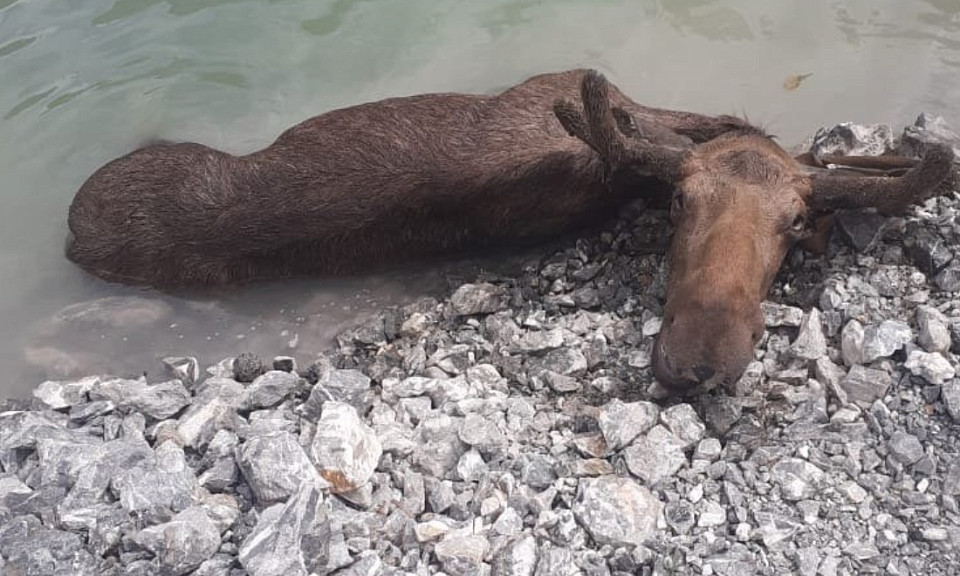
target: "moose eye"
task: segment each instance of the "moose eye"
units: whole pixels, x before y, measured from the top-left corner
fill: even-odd
[[[806,214],[801,213],[796,215],[792,221],[790,228],[790,232],[797,234],[801,233],[805,231],[807,227],[807,218]]]

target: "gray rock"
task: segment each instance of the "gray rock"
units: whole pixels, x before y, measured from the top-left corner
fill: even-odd
[[[878,399],[884,396],[892,383],[891,377],[884,371],[868,368],[858,365],[853,365],[840,383],[840,387],[846,394],[850,402],[856,404],[862,408],[868,408]]]
[[[925,540],[931,542],[942,542],[949,539],[949,532],[945,528],[937,526],[925,528],[921,531],[921,537]]]
[[[649,368],[652,364],[652,354],[651,347],[647,346],[644,346],[640,348],[630,351],[627,357],[627,363],[630,367],[640,369]]]
[[[835,217],[835,226],[839,237],[857,252],[862,253],[872,250],[880,240],[888,221],[886,217],[868,210],[840,210]]]
[[[848,373],[841,367],[836,365],[827,356],[822,356],[817,358],[814,364],[814,374],[817,380],[825,385],[828,392],[843,406],[847,404],[849,400],[849,396],[843,386],[843,381]]]
[[[647,538],[654,534],[661,507],[660,502],[644,487],[629,479],[612,476],[605,476],[599,478],[583,479],[580,483],[576,499],[572,508],[577,521],[586,529],[597,543],[618,546],[641,546]]]
[[[178,379],[186,385],[191,386],[200,379],[200,367],[196,358],[192,357],[169,357],[161,359],[166,372],[171,378]]]
[[[506,443],[506,439],[494,423],[488,419],[478,414],[467,414],[459,431],[459,437],[461,441],[470,446],[473,446],[485,452],[489,452],[494,450]]]
[[[480,453],[475,448],[471,448],[461,456],[456,467],[459,478],[464,481],[469,482],[477,481],[485,475],[488,471],[488,466]]]
[[[953,131],[945,120],[940,116],[933,116],[921,113],[913,125],[905,127],[899,142],[898,153],[907,156],[918,158],[922,158],[931,144],[946,144],[952,146],[955,154],[960,158],[960,137]]]
[[[904,238],[904,249],[916,267],[928,277],[933,278],[953,260],[953,254],[947,242],[939,235],[925,228],[921,227],[915,222],[907,226]]]
[[[862,562],[876,557],[880,555],[880,552],[874,543],[866,542],[855,542],[850,544],[843,549],[844,554]]]
[[[661,480],[674,474],[687,463],[683,448],[686,443],[661,425],[657,425],[648,434],[639,438],[623,452],[627,466],[631,473],[640,478],[649,486],[654,485]]]
[[[32,494],[34,491],[17,477],[13,476],[0,476],[0,508],[12,509]]]
[[[561,329],[552,329],[548,330],[532,330],[524,332],[515,340],[508,345],[507,350],[513,353],[522,353],[527,354],[544,353],[562,347],[564,343],[564,331]]]
[[[704,500],[701,504],[697,525],[698,527],[705,528],[720,526],[726,523],[727,520],[726,511],[719,503],[708,500]]]
[[[71,408],[69,412],[70,421],[74,423],[84,424],[113,412],[117,408],[112,402],[104,400],[102,401],[89,402],[77,405]]]
[[[573,553],[569,548],[563,547],[553,547],[548,544],[540,550],[535,576],[581,576],[583,573],[574,561],[574,557]]]
[[[457,344],[449,347],[439,347],[426,361],[426,367],[435,367],[450,375],[457,375],[461,374],[472,364],[471,355],[472,350],[470,346],[465,344]]]
[[[800,576],[816,576],[821,560],[821,556],[817,548],[813,547],[800,548],[797,552],[797,566]]]
[[[905,465],[909,465],[915,463],[923,456],[924,452],[923,446],[916,436],[898,430],[892,434],[887,444],[891,454],[896,460]]]
[[[531,535],[525,535],[516,538],[507,544],[493,559],[491,569],[491,576],[532,576],[537,565],[537,546],[535,538]]]
[[[453,576],[462,576],[476,573],[481,567],[481,563],[489,548],[489,543],[486,538],[481,535],[465,535],[445,538],[434,547],[434,554],[447,573]]]
[[[100,381],[99,377],[93,376],[74,381],[46,381],[40,384],[33,392],[33,396],[39,400],[48,407],[55,410],[60,410],[70,408],[86,401],[86,394]]]
[[[287,432],[278,432],[250,438],[237,449],[236,462],[255,497],[258,505],[263,507],[285,501],[297,492],[304,482],[313,482],[321,486],[325,485],[317,470],[295,436]]]
[[[455,316],[468,316],[480,314],[490,314],[496,312],[502,308],[505,298],[505,291],[500,287],[488,283],[466,284],[459,287],[450,298],[451,309]]]
[[[807,360],[815,360],[827,353],[827,343],[822,324],[820,311],[816,308],[812,308],[809,313],[804,316],[797,339],[793,343],[788,350],[789,354],[796,358]]]
[[[954,317],[950,322],[949,327],[951,338],[951,351],[956,354],[960,354],[960,319]]]
[[[687,404],[678,404],[660,412],[660,421],[682,442],[681,449],[685,450],[694,446],[703,438],[706,431],[705,426],[691,405]]]
[[[297,493],[284,504],[277,504],[263,511],[253,531],[243,540],[238,557],[242,566],[250,576],[306,576],[313,572],[318,572],[328,563],[331,526],[319,486],[304,482]]]
[[[241,405],[244,389],[243,385],[231,379],[217,378],[208,378],[199,388],[192,403],[178,420],[177,432],[184,445],[199,450],[206,446],[219,430],[233,430],[236,411]]]
[[[428,475],[440,478],[444,478],[453,474],[462,454],[469,448],[459,440],[459,432],[460,420],[452,418],[445,414],[435,412],[430,414],[419,423],[416,430],[416,437],[417,445],[412,458],[419,470]]]
[[[851,366],[865,363],[864,345],[865,333],[864,328],[860,322],[856,320],[851,320],[844,325],[841,334],[841,351],[844,362],[847,366]]]
[[[575,348],[560,348],[547,353],[542,362],[542,366],[548,371],[567,376],[575,376],[581,374],[587,370],[588,366],[586,359],[581,351]]]
[[[916,316],[919,329],[918,342],[927,352],[935,352],[944,353],[949,350],[951,343],[951,338],[948,326],[948,319],[938,310],[930,306],[918,306]]]
[[[205,561],[213,557],[220,547],[220,532],[202,507],[193,507],[180,512],[168,522],[143,529],[133,538],[137,543],[154,554],[160,560],[160,565],[165,572],[178,575],[186,574],[198,567]]]
[[[815,495],[824,482],[825,476],[821,469],[807,461],[797,458],[786,458],[777,462],[771,469],[771,477],[780,487],[784,499],[795,502],[801,500],[810,498]]]
[[[37,448],[45,485],[56,483],[69,490],[64,498],[56,506],[58,524],[65,528],[75,530],[94,527],[102,511],[102,505],[108,488],[122,474],[142,464],[149,465],[155,461],[155,454],[146,443],[117,440],[93,446],[87,446],[78,450],[76,445],[67,442],[52,440],[43,440]]]
[[[35,515],[17,516],[0,526],[0,556],[3,560],[0,565],[4,575],[17,576],[92,576],[101,574],[94,557],[83,548],[83,542],[78,534],[51,529],[44,527]]]
[[[679,535],[688,534],[694,527],[696,523],[695,511],[692,505],[688,502],[681,500],[680,501],[670,502],[665,505],[663,509],[664,518],[667,524]]]
[[[960,422],[960,379],[954,379],[943,384],[941,390],[941,397],[950,415],[956,422]]]
[[[726,396],[706,397],[703,403],[706,423],[713,434],[720,436],[726,435],[741,418],[743,411],[743,406],[737,399]]]
[[[98,382],[91,388],[88,394],[91,400],[108,400],[118,407],[133,409],[157,420],[162,420],[172,417],[190,403],[191,399],[190,392],[185,388],[180,380],[174,380],[150,385],[143,379],[136,380],[112,379]]]
[[[904,366],[911,374],[922,378],[928,382],[935,385],[942,384],[952,379],[956,376],[956,370],[946,358],[941,353],[930,353],[917,350],[915,350],[910,353]]]
[[[296,373],[297,371],[297,363],[295,358],[291,356],[275,356],[272,362],[272,366],[274,370]]]
[[[866,364],[880,358],[889,357],[909,343],[913,341],[914,337],[913,331],[905,322],[897,320],[885,320],[878,325],[872,325],[867,327],[864,332],[864,340],[863,359]]]
[[[424,482],[426,497],[426,502],[431,512],[438,514],[442,514],[454,503],[456,495],[453,489],[452,482],[447,480],[443,481],[429,476],[424,476]]]
[[[846,122],[827,128],[819,128],[813,138],[813,142],[810,150],[815,156],[834,155],[878,156],[894,149],[894,138],[890,126],[885,124],[862,125]]]
[[[728,391],[733,397],[743,397],[748,396],[754,392],[761,384],[765,376],[764,363],[757,361],[753,361],[748,364],[743,373],[736,383]]]
[[[693,457],[696,460],[715,461],[721,456],[722,450],[722,446],[720,440],[716,438],[708,437],[699,442],[694,452]]]
[[[218,531],[222,534],[234,528],[241,516],[240,506],[239,502],[235,496],[228,494],[206,494],[201,498],[200,505],[217,527]]]
[[[192,574],[192,576],[232,576],[231,572],[234,567],[235,559],[232,555],[220,553],[203,562]]]
[[[754,513],[758,524],[757,529],[757,533],[764,545],[768,548],[775,549],[790,542],[795,534],[802,528],[802,524],[793,518],[779,514],[765,511]]]
[[[430,520],[432,521],[422,522],[417,524],[414,529],[418,542],[423,543],[430,542],[438,540],[450,532],[451,528],[447,523],[439,520]]]
[[[12,412],[0,413],[0,462],[7,471],[16,471],[19,465],[16,452],[38,450],[46,440],[74,450],[84,450],[83,445],[102,445],[102,441],[80,430],[66,429],[67,420],[65,416],[50,413],[20,412]]]
[[[203,456],[204,462],[213,462],[225,458],[234,458],[236,454],[236,450],[240,444],[240,440],[234,431],[224,429],[217,432],[209,443]]]
[[[368,403],[367,397],[370,392],[371,379],[358,370],[348,370],[330,369],[318,381],[312,394],[311,399],[318,389],[323,391],[326,399],[349,404],[359,411],[364,411]]]
[[[951,263],[941,270],[934,278],[934,282],[939,289],[945,292],[960,292],[960,263],[955,259]]]
[[[765,326],[769,328],[784,327],[799,327],[803,321],[804,314],[802,309],[795,307],[764,301],[761,305],[761,310],[764,318]]]
[[[505,536],[514,536],[520,533],[523,528],[523,519],[513,507],[507,507],[500,515],[494,523],[491,528],[494,533]]]
[[[272,370],[256,377],[251,384],[244,389],[241,405],[247,410],[255,410],[275,406],[281,402],[296,389],[299,382],[299,376],[288,372]]]
[[[198,501],[198,482],[193,472],[187,465],[183,450],[172,442],[167,441],[156,448],[156,461],[147,460],[132,468],[118,471],[111,488],[117,495],[124,510],[142,517],[151,518],[169,517],[169,513],[183,511]]]
[[[554,461],[548,456],[537,454],[531,454],[526,457],[521,474],[521,481],[525,484],[535,489],[540,490],[544,489],[552,485],[557,478],[557,475],[554,468]]]
[[[355,562],[346,567],[336,571],[337,576],[377,576],[383,573],[383,564],[376,551],[369,550],[361,553]]]
[[[265,367],[262,361],[259,357],[252,353],[244,352],[235,358],[232,363],[232,371],[233,377],[237,382],[248,383],[252,382],[259,376],[265,372]]]
[[[627,446],[639,436],[646,432],[656,424],[659,416],[659,406],[650,402],[639,402],[625,403],[618,399],[613,399],[601,408],[598,417],[598,424],[609,449],[615,451]]]
[[[240,477],[240,472],[235,460],[233,457],[218,460],[213,465],[209,467],[199,476],[198,481],[202,487],[212,492],[223,492],[228,491],[236,484]]]
[[[361,421],[355,409],[350,405],[338,402],[327,402],[324,406],[311,447],[311,458],[316,465],[321,475],[330,484],[332,493],[339,493],[352,491],[367,483],[379,462],[382,451],[381,443],[372,429]]]
[[[552,390],[559,393],[566,393],[578,391],[580,388],[580,384],[578,380],[572,377],[556,373],[548,370],[543,373],[543,378]]]

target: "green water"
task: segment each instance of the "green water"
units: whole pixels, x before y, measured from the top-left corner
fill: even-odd
[[[247,152],[268,143],[286,127],[329,109],[389,96],[435,91],[492,92],[541,72],[584,66],[599,68],[638,102],[710,113],[744,113],[779,136],[785,145],[795,144],[820,126],[845,121],[908,123],[922,110],[941,115],[960,127],[960,3],[955,0],[865,0],[786,2],[763,0],[552,0],[340,0],[310,1],[278,0],[0,0],[0,365],[10,377],[0,382],[0,396],[23,394],[42,379],[70,370],[63,358],[83,354],[92,362],[156,369],[155,356],[171,353],[199,353],[209,362],[244,345],[272,354],[299,333],[297,355],[306,356],[323,344],[335,328],[376,305],[408,299],[439,284],[436,278],[388,276],[339,282],[307,282],[214,295],[204,299],[160,298],[174,307],[159,331],[75,330],[70,336],[57,335],[49,320],[63,306],[109,295],[156,294],[106,285],[81,273],[62,257],[67,207],[77,187],[100,165],[152,137],[198,141],[233,152]],[[784,80],[795,74],[811,74],[795,90],[784,89]]]

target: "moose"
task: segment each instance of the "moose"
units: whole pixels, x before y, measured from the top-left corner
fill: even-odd
[[[546,238],[609,218],[622,206],[638,198],[668,195],[674,231],[668,253],[670,268],[663,326],[654,346],[654,372],[661,384],[676,393],[733,383],[742,373],[763,330],[760,306],[790,246],[828,228],[830,215],[839,209],[868,206],[893,214],[930,195],[950,174],[953,157],[948,147],[934,147],[903,176],[840,176],[800,164],[758,128],[741,119],[645,107],[635,103],[595,71],[577,70],[536,76],[495,96],[432,94],[390,99],[328,112],[288,129],[265,149],[238,157],[195,143],[161,143],[144,147],[103,166],[82,185],[70,207],[67,257],[88,271],[107,280],[169,289],[318,274],[339,274],[387,263]]]

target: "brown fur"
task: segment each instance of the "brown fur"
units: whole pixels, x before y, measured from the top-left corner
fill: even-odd
[[[608,171],[586,145],[567,136],[551,110],[555,98],[576,96],[584,70],[537,76],[496,96],[437,94],[391,99],[328,112],[287,130],[269,147],[245,156],[234,156],[194,143],[150,145],[104,165],[83,184],[70,207],[67,256],[89,272],[108,280],[167,288],[238,283],[258,279],[349,272],[384,264],[500,244],[545,238],[609,217],[620,206],[659,187],[657,180],[631,169]],[[642,107],[610,86],[609,99],[643,124],[662,126],[697,143],[749,126],[736,118],[707,116]]]
[[[554,105],[558,117],[567,130],[595,150],[610,170],[649,174],[675,184],[671,213],[675,228],[669,251],[670,268],[664,319],[653,350],[654,370],[658,380],[674,392],[688,392],[703,386],[730,386],[741,376],[764,329],[760,306],[789,248],[799,240],[822,248],[835,209],[874,206],[885,212],[897,212],[944,189],[944,182],[950,182],[953,155],[946,146],[932,147],[923,160],[901,177],[840,177],[824,172],[814,175],[769,138],[755,130],[732,131],[698,145],[658,135],[652,139],[645,136],[642,124],[625,121],[615,102],[607,98],[607,84],[598,73],[586,75],[581,89],[582,109],[565,100]],[[855,166],[904,168],[903,159],[880,162],[850,162]]]

